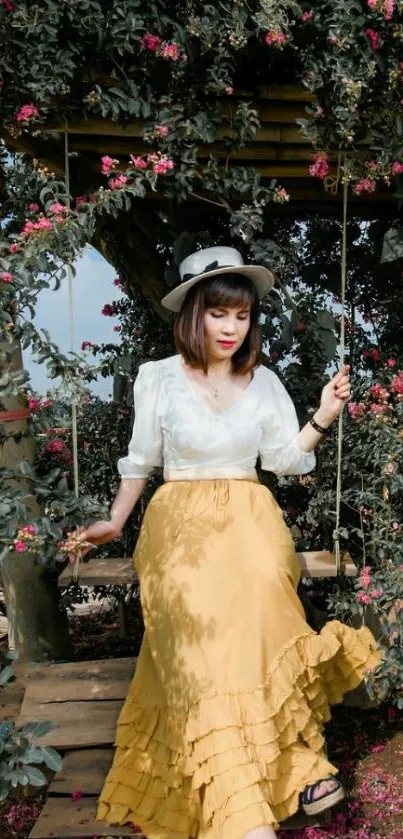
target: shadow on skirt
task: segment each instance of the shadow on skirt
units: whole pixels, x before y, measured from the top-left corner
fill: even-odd
[[[300,793],[305,786],[338,771],[324,755],[323,723],[330,718],[329,706],[341,702],[344,694],[357,686],[382,657],[374,638],[366,627],[356,630],[338,621],[329,621],[318,634],[306,623],[304,611],[296,592],[301,573],[292,538],[273,495],[258,482],[231,480],[167,482],[156,493],[148,506],[133,559],[139,576],[145,632],[134,678],[118,720],[115,757],[99,800],[98,819],[114,824],[136,823],[148,839],[240,839],[249,830],[265,823],[275,828],[298,810]]]

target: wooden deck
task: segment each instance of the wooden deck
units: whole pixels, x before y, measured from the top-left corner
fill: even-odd
[[[29,721],[51,720],[54,729],[41,739],[41,744],[52,746],[63,754],[63,766],[50,783],[48,798],[40,816],[30,834],[30,839],[91,839],[95,837],[132,837],[141,832],[130,825],[115,827],[96,821],[97,800],[113,757],[113,744],[117,717],[126,695],[135,669],[136,659],[110,659],[97,661],[42,666],[31,669],[26,678],[26,689],[17,724],[22,725]],[[282,827],[286,829],[295,829],[318,823],[298,813]]]

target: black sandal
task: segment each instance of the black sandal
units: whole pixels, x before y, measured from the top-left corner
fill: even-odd
[[[344,789],[339,781],[333,776],[329,776],[313,784],[307,786],[300,795],[300,802],[305,813],[310,816],[314,816],[335,805],[345,797]],[[333,789],[314,799],[314,793],[323,781],[332,780],[338,785]]]

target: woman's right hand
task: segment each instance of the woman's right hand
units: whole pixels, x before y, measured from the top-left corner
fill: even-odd
[[[88,528],[80,527],[75,531],[69,532],[66,537],[63,547],[68,556],[71,563],[75,562],[77,555],[79,549],[81,558],[85,557],[88,552],[92,549],[107,543],[118,537],[120,533],[111,521],[99,520],[90,525]]]

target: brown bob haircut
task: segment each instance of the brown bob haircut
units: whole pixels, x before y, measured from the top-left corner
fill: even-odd
[[[250,327],[242,345],[232,357],[233,373],[243,374],[252,371],[260,361],[261,341],[259,322],[259,299],[255,286],[249,278],[239,274],[228,273],[203,280],[191,287],[186,296],[174,325],[174,336],[176,348],[189,366],[202,369],[206,374],[208,366],[204,334],[204,313],[208,308],[250,308]]]

